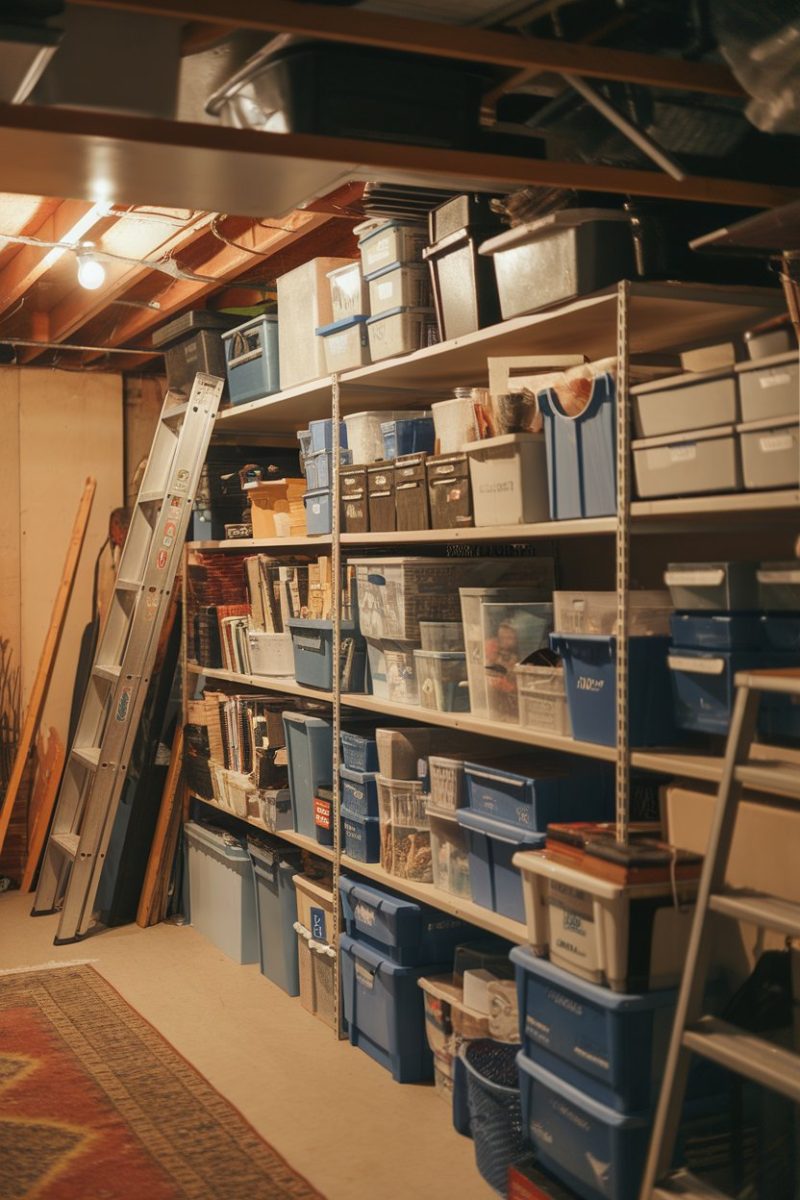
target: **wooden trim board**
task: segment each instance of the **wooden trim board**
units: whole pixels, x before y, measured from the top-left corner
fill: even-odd
[[[22,892],[30,891],[46,840],[66,759],[66,748],[55,728],[50,727],[46,748],[39,751],[37,769],[31,802],[31,822],[28,843],[27,859],[20,887]]]
[[[167,891],[167,883],[175,852],[183,811],[183,726],[179,719],[174,736],[168,772],[163,790],[159,812],[139,901],[136,919],[138,925],[145,928],[163,920]]]

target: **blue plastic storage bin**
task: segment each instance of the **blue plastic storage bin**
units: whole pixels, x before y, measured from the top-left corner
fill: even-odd
[[[331,691],[333,686],[333,624],[332,620],[292,618],[286,622],[292,636],[296,682],[304,686]],[[346,690],[356,692],[363,692],[366,660],[366,649],[364,641],[356,634],[354,622],[340,621],[341,636],[356,638],[350,678]]]
[[[460,825],[467,829],[469,841],[470,882],[473,902],[523,924],[525,920],[522,880],[518,871],[512,864],[513,855],[518,851],[540,849],[545,845],[545,834],[533,832],[468,809],[459,809],[455,814]]]
[[[435,446],[434,422],[432,417],[400,418],[381,423],[381,429],[385,459],[390,460],[409,454],[420,453],[433,453]]]
[[[369,816],[352,811],[343,804],[341,811],[343,853],[358,862],[372,863],[380,861],[380,824],[378,816]]]
[[[259,935],[261,972],[293,997],[299,994],[298,953],[297,937],[294,927],[297,920],[296,892],[292,880],[301,868],[301,851],[278,846],[272,846],[250,841],[248,847],[253,867],[257,922]]]
[[[312,839],[316,839],[313,803],[318,787],[331,787],[333,742],[331,722],[305,713],[287,711],[282,714],[288,761],[288,778],[292,804],[294,827],[296,831]]]
[[[342,933],[340,937],[340,960],[344,1014],[348,1025],[351,1044],[359,1047],[402,1083],[423,1082],[433,1078],[433,1059],[425,1033],[424,998],[417,981],[429,968],[418,966],[403,966],[361,941]],[[441,964],[438,969],[445,971],[448,964]]]
[[[763,614],[759,619],[760,629],[760,644],[771,650],[786,650],[800,652],[800,615]]]
[[[709,733],[726,734],[732,713],[737,672],[750,670],[800,666],[800,653],[759,651],[698,651],[672,647],[669,658],[674,696],[676,721],[681,728]],[[760,732],[771,732],[786,728],[784,721],[793,721],[798,707],[792,705],[790,696],[764,695],[759,711],[758,725]]]
[[[229,845],[223,832],[190,820],[184,826],[187,856],[191,922],[194,927],[229,957],[240,964],[258,962],[260,957],[257,917],[250,856],[245,845]]]
[[[312,453],[324,450],[333,450],[333,419],[321,419],[309,422],[308,430],[310,434],[310,448]],[[345,423],[340,421],[339,438],[340,447],[347,448],[347,436]]]
[[[466,762],[464,768],[468,808],[498,820],[537,832],[545,832],[548,823],[556,821],[604,821],[612,819],[614,814],[613,774],[610,770],[575,763],[574,774],[527,776],[489,766]],[[565,764],[565,770],[570,770],[570,764]]]
[[[309,492],[332,488],[332,463],[333,451],[322,450],[306,455],[304,463],[307,484]],[[352,457],[351,450],[341,448],[339,456],[340,465],[345,466],[350,464]]]
[[[731,613],[704,615],[673,613],[670,619],[673,646],[691,649],[739,649],[758,648],[761,644],[763,635],[761,618],[757,614]]]
[[[362,734],[346,730],[342,730],[340,735],[344,765],[348,770],[359,772],[378,772],[378,767],[377,743],[375,737],[367,737]]]
[[[345,925],[348,935],[376,949],[403,966],[420,966],[441,963],[447,964],[444,969],[451,970],[454,950],[459,943],[470,940],[475,931],[471,926],[438,910],[396,896],[385,890],[342,876],[339,881]]]
[[[276,393],[280,388],[279,372],[278,319],[277,315],[262,315],[222,334],[225,354],[229,394],[233,405],[241,404]]]
[[[550,638],[550,646],[563,659],[569,712],[574,737],[580,741],[610,746],[616,745],[616,637],[606,636],[552,634]],[[675,741],[676,730],[670,691],[668,659],[669,638],[657,636],[643,636],[629,638],[629,737],[631,746],[666,745]]]
[[[535,955],[529,947],[515,946],[509,955],[515,966],[520,1022],[520,1036],[525,1054],[598,1102],[621,1112],[648,1108],[657,1095],[677,998],[677,989],[665,989],[642,994],[622,994],[584,980]]]
[[[565,519],[616,514],[616,387],[614,377],[608,372],[595,376],[590,398],[582,412],[574,417],[565,414],[554,389],[540,390],[537,399],[544,420],[550,511],[552,519]]]
[[[307,534],[313,536],[329,534],[332,530],[332,509],[331,490],[327,488],[306,491],[303,496]]]
[[[372,817],[377,818],[379,814],[376,772],[366,772],[352,771],[342,764],[340,771],[342,798],[342,808],[346,807],[350,813],[359,817]]]

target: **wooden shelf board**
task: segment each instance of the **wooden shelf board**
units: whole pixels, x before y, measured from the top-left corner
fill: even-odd
[[[190,551],[229,550],[308,549],[329,549],[331,544],[331,534],[313,536],[301,535],[290,537],[259,539],[255,538],[237,539],[193,541],[187,542],[185,547]]]
[[[255,828],[268,833],[272,836],[304,849],[321,858],[332,862],[334,858],[333,848],[322,845],[314,840],[292,830],[276,831],[270,829],[256,817],[240,817],[229,809],[212,800],[201,797],[192,792],[192,797],[200,803],[207,805]]]
[[[441,529],[399,532],[383,532],[360,534],[341,534],[341,542],[343,546],[418,545],[493,542],[519,542],[541,539],[572,536],[611,535],[616,532],[617,522],[615,516],[574,520],[552,521],[523,525],[511,525],[461,529]]]
[[[377,863],[363,863],[342,854],[341,859],[342,869],[368,878],[388,888],[469,922],[499,936],[519,944],[528,943],[528,936],[526,925],[438,889],[433,885],[400,878],[390,874]]]
[[[748,491],[730,494],[716,494],[705,496],[685,497],[646,501],[634,501],[631,505],[631,514],[640,533],[649,532],[645,524],[652,519],[667,517],[681,517],[696,519],[734,514],[741,515],[785,512],[795,520],[800,506],[800,489],[783,489],[763,491]]]
[[[241,674],[220,669],[208,668],[192,663],[187,663],[187,670],[193,674],[240,684],[249,687],[331,703],[332,693],[299,685],[292,679],[287,677],[272,677]]]

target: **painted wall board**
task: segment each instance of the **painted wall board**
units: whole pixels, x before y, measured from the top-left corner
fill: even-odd
[[[20,533],[19,510],[20,469],[19,450],[19,369],[0,366],[0,496],[3,500],[0,504],[0,638],[9,639],[14,664],[19,665],[21,621],[20,606]]]

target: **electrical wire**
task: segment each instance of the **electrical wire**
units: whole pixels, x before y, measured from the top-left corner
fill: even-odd
[[[274,249],[260,250],[245,245],[227,237],[219,228],[220,222],[226,220],[230,214],[218,214],[211,222],[209,228],[213,235],[227,246],[240,250],[247,253],[267,258],[274,254]],[[260,221],[255,221],[254,224],[266,229],[289,234],[299,233],[299,230],[277,225],[273,225]]]
[[[217,278],[187,270],[179,266],[176,259],[168,255],[160,259],[134,258],[110,251],[87,246],[84,242],[71,243],[60,241],[49,241],[32,236],[14,234],[0,233],[0,241],[44,249],[60,249],[77,254],[89,252],[96,260],[116,261],[143,267],[169,275],[174,278],[192,282],[215,284],[220,283]]]
[[[6,313],[0,316],[0,324],[4,323],[14,317],[24,306],[27,300],[27,294],[24,294],[20,299],[16,306],[12,309],[10,313]]]

